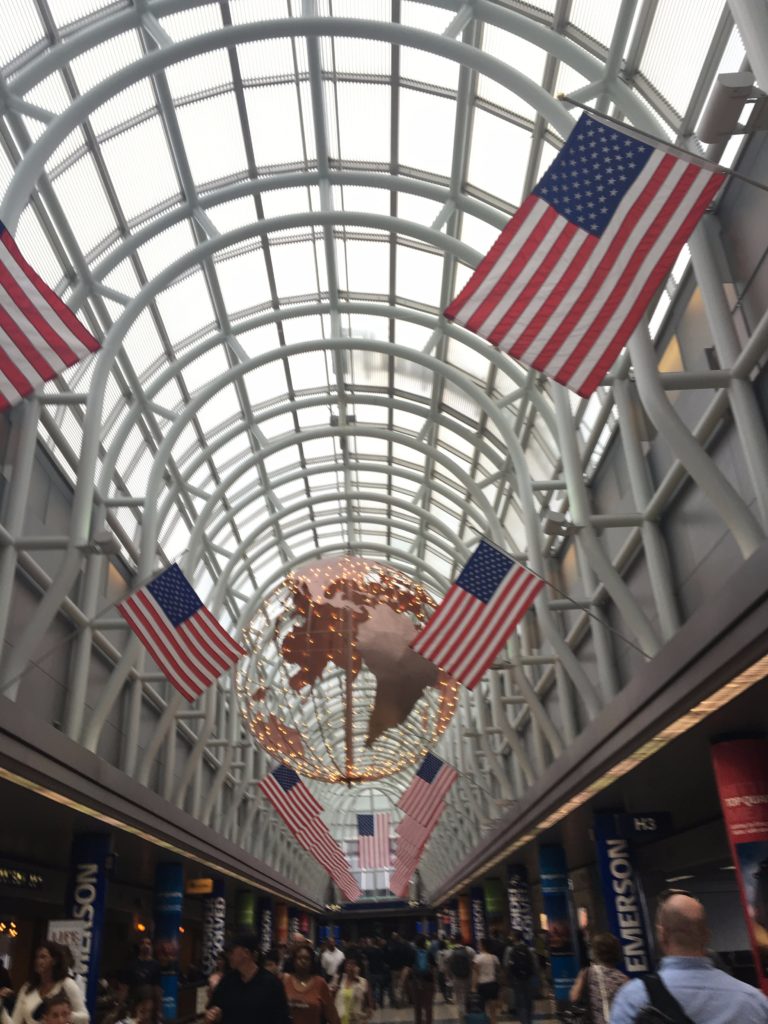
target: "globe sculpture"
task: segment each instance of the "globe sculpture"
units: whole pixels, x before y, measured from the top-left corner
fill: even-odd
[[[251,654],[238,675],[237,686],[244,718],[255,740],[275,759],[294,768],[301,775],[325,781],[350,784],[387,777],[420,760],[444,731],[456,708],[459,684],[410,649],[409,644],[436,604],[425,590],[402,571],[352,555],[312,562],[286,576],[268,593],[244,634]]]

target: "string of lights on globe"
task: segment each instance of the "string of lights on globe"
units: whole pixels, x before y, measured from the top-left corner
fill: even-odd
[[[241,665],[236,684],[244,722],[258,744],[274,759],[295,769],[300,775],[324,781],[351,784],[385,778],[420,760],[434,745],[446,729],[457,707],[459,684],[410,649],[409,642],[431,614],[436,604],[424,587],[401,570],[352,555],[312,562],[288,574],[267,594],[242,637],[251,655]]]

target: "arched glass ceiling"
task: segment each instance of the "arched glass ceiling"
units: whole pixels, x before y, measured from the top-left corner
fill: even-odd
[[[716,73],[742,67],[743,48],[724,0],[554,0],[550,2],[353,0],[116,0],[13,0],[13,29],[0,39],[4,116],[0,132],[0,190],[7,192],[4,211],[26,256],[106,341],[105,351],[47,386],[38,429],[63,471],[77,484],[81,511],[98,498],[96,517],[117,530],[125,560],[141,574],[156,566],[156,552],[183,561],[199,592],[232,624],[243,623],[284,568],[323,553],[352,549],[398,564],[440,593],[478,533],[487,532],[513,550],[529,547],[532,526],[521,504],[522,474],[533,489],[536,514],[563,506],[549,483],[561,473],[558,431],[547,383],[438,316],[559,147],[572,115],[555,97],[563,92],[697,149],[693,132]],[[603,388],[588,402],[572,400],[573,423],[584,444],[586,474],[592,472],[616,424],[612,405]],[[684,252],[650,322],[655,330],[688,260]],[[95,525],[84,515],[73,520],[73,544]],[[86,416],[100,445],[91,452],[82,444]]]

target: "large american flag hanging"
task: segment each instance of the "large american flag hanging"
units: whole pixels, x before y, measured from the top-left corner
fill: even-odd
[[[429,620],[409,645],[422,656],[461,682],[469,689],[474,689],[543,586],[543,581],[493,545],[483,539]]]
[[[247,652],[233,639],[204,605],[178,566],[173,564],[150,582],[120,603],[117,609],[171,683],[190,703]]]
[[[349,868],[349,863],[320,816],[323,808],[295,771],[284,765],[279,765],[257,784],[302,847],[320,863],[337,885],[347,900],[354,901],[360,898],[361,891]]]
[[[100,344],[80,322],[59,296],[43,281],[22,256],[8,229],[0,222],[0,411],[12,406],[88,354],[99,349]]]
[[[442,809],[445,797],[458,775],[457,770],[433,754],[428,752],[411,782],[399,800],[398,805],[408,817],[412,818],[430,832],[434,827]],[[402,822],[398,830],[402,834],[403,827]]]
[[[389,868],[391,864],[390,843],[390,815],[386,813],[357,814],[357,821],[359,865],[361,869],[372,869]]]
[[[631,132],[584,113],[547,172],[515,214],[467,284],[445,311],[446,317],[484,337],[509,354],[586,397],[596,389],[639,321],[655,292],[670,271],[681,248],[726,176],[714,164],[671,152],[663,144],[653,145]]]

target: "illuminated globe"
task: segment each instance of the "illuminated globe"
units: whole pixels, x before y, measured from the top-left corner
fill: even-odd
[[[354,783],[387,777],[420,760],[443,733],[455,711],[459,685],[409,648],[409,644],[435,605],[425,590],[402,571],[349,555],[310,563],[286,576],[269,593],[246,630],[245,639],[251,654],[238,675],[237,686],[244,717],[255,740],[275,759],[294,768],[299,774],[329,782]]]

